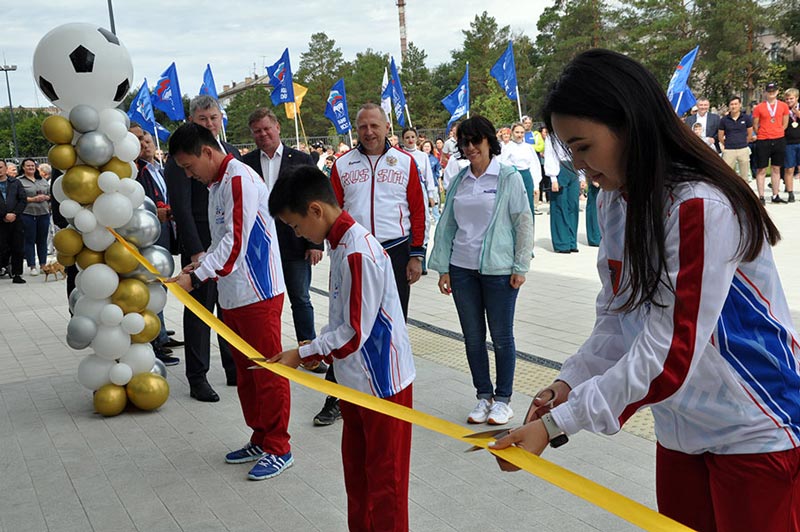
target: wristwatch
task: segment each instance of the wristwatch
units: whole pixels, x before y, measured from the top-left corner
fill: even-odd
[[[415,255],[417,256],[410,257],[413,258],[417,259],[421,262],[425,261],[423,256]]]
[[[558,427],[551,414],[548,412],[541,417],[541,419],[547,432],[550,446],[554,448],[560,447],[568,442],[568,437],[563,430]]]
[[[198,288],[202,285],[202,281],[199,280],[199,279],[194,272],[190,272],[190,274],[189,274],[192,287],[193,290]]]

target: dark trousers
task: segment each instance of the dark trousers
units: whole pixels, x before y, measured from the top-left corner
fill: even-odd
[[[585,212],[586,218],[586,228],[588,245],[595,247],[599,246],[601,238],[601,234],[597,217],[597,207],[596,203],[598,194],[600,189],[589,183],[587,185],[587,200]]]
[[[314,310],[310,299],[309,290],[311,279],[311,265],[307,260],[302,259],[298,260],[283,260],[282,265],[286,290],[291,306],[292,315],[297,341],[311,340],[316,337],[314,325]]]
[[[580,190],[580,184],[576,173],[562,165],[557,179],[559,188],[558,192],[551,191],[550,215],[551,237],[554,251],[569,251],[577,248],[577,234],[579,214]]]
[[[25,258],[29,268],[34,268],[36,265],[36,259],[38,255],[39,266],[47,264],[47,244],[50,222],[50,214],[35,215],[23,214],[22,216],[24,225],[25,241],[24,247],[25,251]]]
[[[8,267],[9,263],[11,268],[10,272],[12,276],[22,275],[24,240],[24,236],[23,221],[19,217],[13,222],[0,221],[0,267]]]
[[[410,239],[387,249],[385,249],[391,260],[397,288],[404,317],[407,320],[410,295],[410,287],[407,277],[407,266],[410,259]]]
[[[188,383],[193,384],[205,381],[210,364],[210,328],[198,317],[188,309],[184,307],[183,320],[184,339],[185,345],[186,373]],[[216,305],[218,317],[221,313],[217,303],[218,296],[216,282],[210,280],[189,293],[206,308],[213,313]],[[232,376],[236,374],[236,369],[229,345],[223,338],[218,336],[221,360],[227,376]]]

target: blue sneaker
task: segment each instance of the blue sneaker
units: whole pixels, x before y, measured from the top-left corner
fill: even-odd
[[[246,446],[238,450],[228,453],[225,458],[225,462],[233,464],[244,463],[259,460],[264,454],[263,449],[258,445],[249,442]]]
[[[263,480],[277,476],[293,465],[293,456],[290,452],[282,456],[267,453],[262,456],[248,474],[249,480]]]

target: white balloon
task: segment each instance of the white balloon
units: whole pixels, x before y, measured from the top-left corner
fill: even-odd
[[[134,179],[121,179],[118,192],[128,197],[131,203],[132,209],[137,209],[144,202],[145,194],[144,188],[139,182]]]
[[[120,325],[124,331],[131,335],[138,334],[144,330],[145,324],[144,317],[140,313],[132,312],[131,313],[125,314]]]
[[[109,298],[97,299],[84,295],[77,301],[73,312],[77,316],[84,316],[90,318],[96,323],[100,323],[100,315],[105,306],[109,305],[111,302]]]
[[[111,106],[103,109],[99,113],[99,124],[98,129],[102,129],[102,128],[114,123],[118,123],[124,126],[125,122],[124,117]]]
[[[141,150],[140,142],[133,133],[128,132],[120,141],[114,143],[114,155],[123,162],[131,162],[137,158]]]
[[[110,370],[113,366],[115,362],[93,355],[89,355],[80,362],[78,367],[77,378],[80,384],[91,390],[96,390],[110,382],[109,375]]]
[[[61,203],[67,199],[68,199],[66,195],[63,191],[62,185],[63,183],[63,176],[60,176],[53,181],[52,189],[52,193],[57,202]]]
[[[129,349],[120,360],[120,363],[123,363],[131,367],[134,375],[149,372],[152,368],[155,362],[155,354],[152,347],[149,343],[132,343]]]
[[[102,263],[97,263],[90,266],[83,271],[81,289],[86,295],[95,299],[101,299],[110,297],[118,287],[119,281],[119,275],[109,266]]]
[[[116,239],[113,234],[108,231],[105,227],[99,226],[92,231],[82,235],[85,246],[95,251],[105,251]]]
[[[90,211],[88,209],[82,208],[74,217],[73,223],[76,229],[82,233],[87,233],[93,231],[97,228],[97,221],[95,215]]]
[[[81,205],[77,202],[73,200],[69,199],[65,199],[60,205],[59,209],[61,214],[66,218],[74,218],[77,213],[81,210]]]
[[[123,356],[129,348],[131,343],[131,337],[118,326],[111,327],[103,325],[100,325],[94,338],[92,341],[91,346],[99,357],[111,360],[116,360]]]
[[[146,308],[153,313],[157,314],[163,310],[167,302],[167,290],[159,283],[154,283],[152,284],[148,284],[148,288],[150,292],[150,297],[149,302]]]
[[[117,304],[109,304],[103,308],[100,314],[100,324],[111,327],[120,325],[124,316],[122,309]]]
[[[118,363],[111,368],[109,372],[109,378],[112,383],[121,386],[126,385],[131,379],[133,375],[132,368],[126,364],[122,363]]]
[[[131,167],[131,174],[130,179],[136,180],[135,179],[137,178],[138,174],[138,168],[134,160],[129,163]]]
[[[133,213],[133,209],[131,205],[131,200],[126,196],[118,192],[102,193],[95,201],[93,205],[93,211],[98,223],[104,226],[114,228],[118,228],[126,224],[130,219]]]
[[[120,179],[118,175],[110,171],[106,171],[101,173],[98,177],[98,186],[103,192],[108,193],[117,192],[120,184]]]

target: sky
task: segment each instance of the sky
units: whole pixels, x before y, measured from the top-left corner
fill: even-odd
[[[210,63],[218,90],[232,81],[240,81],[256,72],[265,73],[263,66],[273,64],[287,46],[290,50],[292,66],[295,71],[312,34],[322,32],[333,38],[347,61],[368,48],[400,57],[398,13],[395,0],[345,0],[337,3],[327,0],[303,0],[292,2],[272,0],[221,0],[215,3],[192,0],[116,0],[113,7],[117,35],[130,53],[134,71],[134,84],[137,88],[146,77],[151,88],[165,68],[175,60],[183,94],[193,96],[198,93],[206,63]],[[4,22],[0,31],[0,60],[9,65],[17,64],[18,70],[9,74],[13,105],[30,107],[50,104],[33,82],[32,59],[37,42],[51,29],[68,22],[86,22],[109,28],[108,0],[6,0],[2,9]],[[449,60],[451,50],[461,47],[464,31],[476,15],[486,11],[502,26],[509,25],[512,31],[535,37],[538,17],[551,2],[547,0],[406,0],[407,39],[428,53],[428,68]],[[7,91],[0,89],[0,106],[8,107]]]

